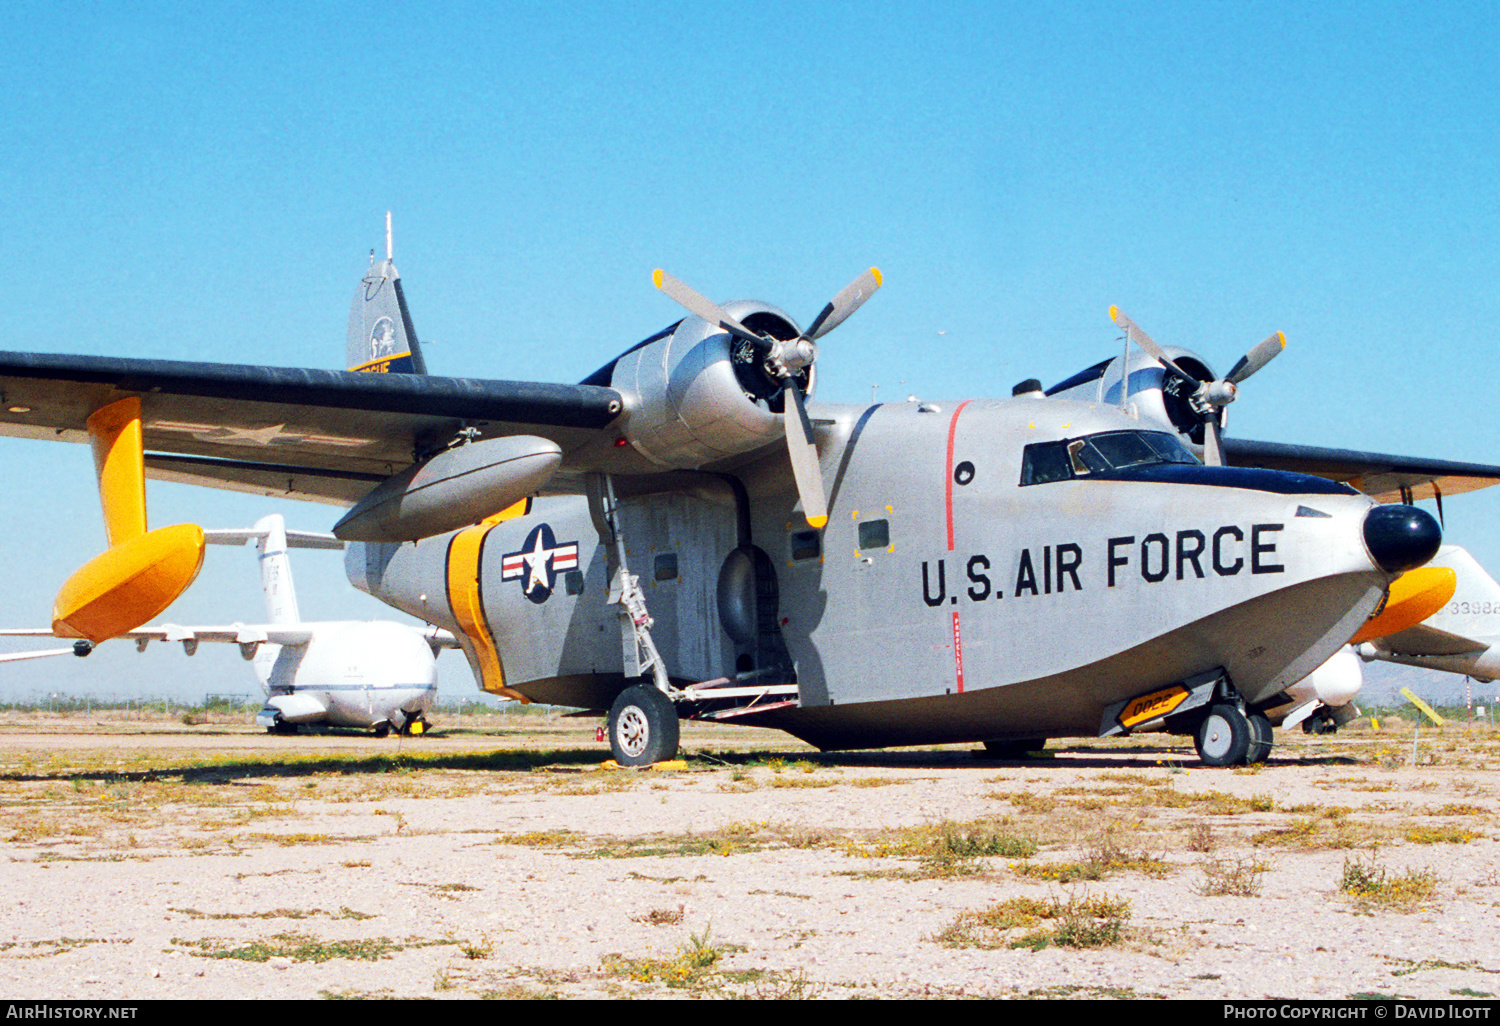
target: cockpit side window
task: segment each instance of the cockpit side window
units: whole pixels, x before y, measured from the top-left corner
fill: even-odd
[[[1067,443],[1067,450],[1073,472],[1077,477],[1110,470],[1110,465],[1092,446],[1086,439],[1078,439]]]
[[[1176,435],[1160,432],[1144,432],[1140,435],[1165,461],[1170,463],[1193,464],[1199,462]]]
[[[1088,439],[1089,445],[1100,453],[1109,466],[1115,470],[1142,464],[1163,462],[1160,454],[1137,432],[1113,432],[1093,436]]]
[[[1024,447],[1020,485],[1024,486],[1093,476],[1108,477],[1113,472],[1140,466],[1171,463],[1194,464],[1198,462],[1177,437],[1165,432],[1112,431],[1074,439],[1030,444]]]
[[[1024,447],[1020,485],[1025,486],[1072,479],[1073,475],[1065,443],[1060,441],[1028,445]]]

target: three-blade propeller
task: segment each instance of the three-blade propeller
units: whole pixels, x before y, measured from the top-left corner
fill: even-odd
[[[1110,318],[1126,332],[1127,337],[1147,353],[1185,380],[1194,391],[1188,398],[1189,404],[1205,420],[1204,463],[1210,466],[1224,466],[1222,441],[1223,409],[1237,398],[1239,384],[1253,375],[1284,349],[1286,342],[1285,335],[1278,331],[1255,346],[1239,360],[1224,378],[1214,381],[1201,381],[1181,368],[1162,349],[1117,307],[1110,306]]]
[[[782,384],[782,394],[790,400],[783,415],[789,458],[807,522],[818,529],[827,524],[827,501],[815,445],[810,441],[812,429],[796,379],[817,357],[816,341],[842,323],[879,288],[883,280],[878,269],[872,267],[840,291],[819,313],[808,330],[795,339],[781,340],[752,332],[720,306],[660,269],[653,272],[653,281],[658,288],[696,316],[751,344],[764,354],[762,361],[765,371]]]

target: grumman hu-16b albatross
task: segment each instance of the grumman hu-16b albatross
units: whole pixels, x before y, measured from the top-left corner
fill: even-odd
[[[1275,335],[1221,380],[1187,351],[1126,351],[1047,394],[1027,383],[1011,398],[859,405],[811,402],[820,343],[881,285],[876,269],[858,276],[803,329],[786,312],[757,301],[717,304],[658,270],[655,284],[690,312],[573,385],[427,376],[389,251],[362,279],[350,316],[348,371],[15,353],[0,354],[0,433],[93,443],[110,546],[65,583],[53,608],[58,633],[101,641],[143,624],[190,583],[202,553],[202,531],[190,524],[146,530],[143,475],[352,507],[335,526],[353,583],[396,607],[453,632],[485,691],[608,713],[610,744],[620,763],[643,764],[672,755],[681,715],[778,727],[825,749],[987,741],[996,751],[1048,737],[1107,735],[1150,727],[1193,735],[1205,762],[1224,765],[1266,757],[1272,732],[1261,711],[1352,639],[1380,608],[1394,579],[1429,560],[1441,542],[1437,520],[1411,505],[1383,505],[1335,477],[1451,493],[1500,481],[1500,468],[1281,446],[1257,451],[1266,469],[1224,465],[1223,410],[1240,384],[1282,348]],[[1299,459],[1322,477],[1273,469]]]
[[[458,647],[451,633],[435,627],[421,629],[390,621],[304,622],[300,617],[287,548],[344,549],[344,543],[329,533],[287,530],[282,515],[270,515],[259,520],[252,529],[204,531],[205,542],[232,545],[256,542],[268,617],[266,624],[236,623],[224,626],[183,626],[168,624],[123,632],[119,637],[135,640],[138,651],[144,652],[151,641],[180,642],[188,656],[195,655],[200,642],[235,643],[252,666],[268,698],[256,722],[277,734],[296,733],[299,725],[319,724],[369,730],[384,737],[393,729],[406,734],[424,734],[437,686],[435,656],[438,649]],[[82,657],[91,653],[94,642],[79,639],[72,648],[13,654],[0,659],[71,653]],[[53,629],[6,629],[0,636],[50,636]]]

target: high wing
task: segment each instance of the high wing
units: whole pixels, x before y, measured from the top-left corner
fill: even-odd
[[[624,405],[619,393],[608,387],[122,358],[0,352],[0,435],[88,442],[86,419],[98,409],[132,395],[141,398],[147,473],[150,477],[350,506],[381,482],[471,429],[480,436],[535,435],[558,443],[567,465],[592,446],[608,464],[613,453],[602,431],[618,417]]]
[[[1488,487],[1500,482],[1500,467],[1327,448],[1226,438],[1223,443],[1229,465],[1296,472],[1347,483],[1378,500],[1388,502],[1444,497]]]

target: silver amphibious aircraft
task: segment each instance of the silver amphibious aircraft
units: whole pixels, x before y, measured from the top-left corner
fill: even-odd
[[[286,530],[281,514],[265,516],[250,529],[204,531],[206,542],[230,545],[256,543],[267,610],[266,623],[216,626],[161,625],[123,632],[120,637],[134,640],[142,653],[151,641],[180,642],[188,656],[194,655],[202,642],[235,643],[252,666],[267,698],[256,722],[274,733],[295,733],[299,726],[317,724],[370,730],[383,737],[393,729],[408,734],[423,734],[437,685],[435,654],[439,648],[458,646],[450,633],[434,627],[421,629],[390,621],[303,621],[300,616],[287,548],[343,549],[344,543],[329,533]],[[87,656],[94,643],[81,639],[71,648],[12,654],[11,659],[68,653]],[[52,629],[0,629],[0,636],[50,636]]]
[[[347,371],[16,353],[0,354],[0,433],[93,444],[111,547],[64,583],[53,609],[58,632],[97,640],[133,629],[190,583],[203,543],[192,524],[146,530],[143,476],[349,506],[333,532],[350,544],[345,567],[357,587],[454,634],[486,692],[607,712],[611,747],[620,763],[648,764],[676,751],[680,716],[778,727],[825,749],[981,741],[1001,753],[1049,737],[1110,735],[1149,727],[1193,735],[1207,764],[1265,759],[1272,735],[1263,711],[1360,632],[1402,573],[1428,561],[1441,542],[1437,520],[1411,505],[1382,505],[1370,496],[1450,494],[1500,481],[1500,468],[1222,439],[1224,409],[1243,382],[1282,349],[1275,335],[1219,380],[1200,356],[1159,347],[1120,315],[1125,351],[1046,392],[1030,381],[1010,397],[857,405],[812,402],[820,345],[882,282],[873,268],[846,287],[804,328],[778,307],[747,300],[718,305],[659,270],[655,285],[690,312],[572,385],[427,375],[389,249],[365,274],[352,304]]]

